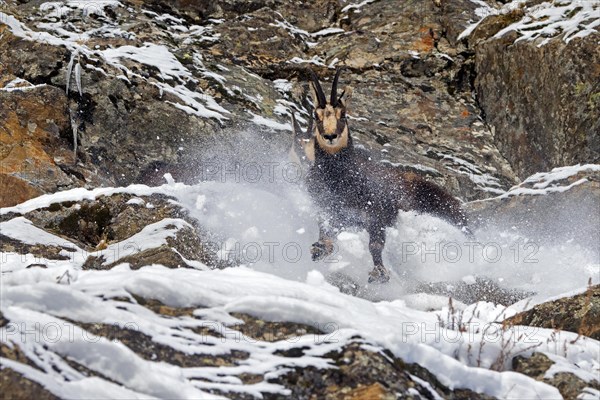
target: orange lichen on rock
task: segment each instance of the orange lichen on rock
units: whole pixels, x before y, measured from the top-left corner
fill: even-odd
[[[0,207],[11,206],[54,189],[54,183],[60,183],[67,179],[62,171],[55,163],[54,158],[59,157],[65,160],[72,160],[72,152],[68,148],[68,143],[60,137],[60,131],[68,129],[69,125],[66,96],[60,89],[45,86],[30,89],[0,92],[0,192]]]
[[[429,27],[426,26],[419,29],[419,34],[417,40],[414,41],[412,46],[416,51],[421,52],[430,52],[433,50],[435,41],[434,38],[434,34],[433,30]]]
[[[349,400],[379,400],[389,398],[393,398],[392,394],[386,391],[381,384],[375,383],[368,386],[360,386],[349,393],[345,398]]]

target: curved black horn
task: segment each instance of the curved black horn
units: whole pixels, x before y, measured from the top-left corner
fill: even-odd
[[[313,70],[309,69],[310,74],[313,81],[314,87],[317,97],[318,104],[319,108],[325,108],[326,106],[326,98],[317,76]]]
[[[337,107],[338,103],[337,91],[337,87],[339,76],[343,68],[339,68],[336,72],[332,85],[330,101],[330,103],[333,107]]]

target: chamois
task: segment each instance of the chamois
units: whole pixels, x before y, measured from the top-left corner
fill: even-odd
[[[470,235],[466,218],[459,201],[441,187],[413,173],[401,171],[389,165],[372,161],[365,152],[355,148],[349,131],[346,113],[350,97],[350,89],[345,90],[338,98],[337,90],[338,80],[342,69],[338,69],[332,83],[331,95],[328,102],[315,72],[308,70],[312,78],[311,87],[315,105],[307,133],[302,132],[294,116],[293,125],[295,133],[292,151],[301,149],[310,163],[306,177],[306,186],[310,195],[322,211],[319,220],[319,239],[311,247],[312,259],[317,261],[331,254],[334,248],[334,239],[340,229],[353,226],[366,229],[369,235],[369,248],[375,268],[369,273],[369,282],[387,282],[390,276],[382,261],[382,253],[385,243],[385,229],[395,223],[399,211],[415,211],[434,215],[450,222],[462,229],[465,234]]]

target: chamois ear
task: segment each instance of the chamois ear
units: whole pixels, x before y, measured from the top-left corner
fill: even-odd
[[[343,106],[347,109],[353,93],[353,89],[351,86],[347,86],[344,90],[343,94],[340,97],[340,101]]]

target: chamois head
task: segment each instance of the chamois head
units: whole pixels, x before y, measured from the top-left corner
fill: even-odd
[[[347,107],[350,96],[350,89],[344,91],[338,96],[337,89],[338,79],[342,70],[341,68],[336,71],[335,76],[333,80],[330,98],[328,102],[318,79],[314,71],[310,70],[312,79],[311,86],[315,108],[314,116],[316,123],[315,137],[318,145],[326,152],[333,155],[349,145],[349,135],[346,114]],[[346,98],[343,97],[346,93]]]

